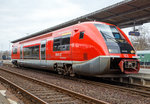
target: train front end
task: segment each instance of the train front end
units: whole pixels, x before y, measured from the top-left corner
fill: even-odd
[[[100,23],[94,23],[95,27],[97,28],[99,32],[102,36],[106,44],[106,45],[108,52],[105,54],[110,57],[110,73],[119,72],[127,74],[134,73],[138,73],[140,68],[140,65],[136,55],[136,53],[130,41],[126,35],[124,34],[122,30],[117,27],[113,25]]]

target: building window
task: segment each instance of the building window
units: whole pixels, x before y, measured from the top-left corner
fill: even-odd
[[[70,38],[71,34],[68,35],[67,35],[60,37],[54,38],[53,49],[53,51],[65,51],[70,50]]]
[[[35,45],[37,46],[25,47],[24,50],[24,59],[39,59],[39,45]]]
[[[84,37],[84,32],[80,32],[80,34],[79,39],[83,39]]]
[[[17,47],[13,47],[13,54],[17,54]]]

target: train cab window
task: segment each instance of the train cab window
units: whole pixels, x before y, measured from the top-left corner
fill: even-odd
[[[70,38],[71,34],[68,35],[67,35],[60,37],[54,38],[53,49],[53,51],[65,51],[70,50]]]
[[[114,33],[114,37],[117,39],[120,39],[121,38],[119,33]]]
[[[84,37],[84,32],[80,32],[80,34],[79,39],[83,39]]]
[[[13,54],[17,54],[17,47],[13,47]]]

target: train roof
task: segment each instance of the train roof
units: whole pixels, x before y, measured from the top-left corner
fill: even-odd
[[[137,25],[141,25],[150,21],[150,4],[150,0],[125,0],[123,1],[118,3],[107,7],[96,11],[80,17],[74,19],[63,23],[46,29],[33,34],[27,36],[16,40],[12,41],[12,43],[18,42],[29,38],[33,37],[50,32],[63,28],[69,26],[76,24],[79,22],[90,21],[92,20],[105,22],[117,25],[118,26],[121,28],[132,27],[130,26]]]
[[[139,54],[150,54],[150,50],[144,50],[140,51],[136,51],[138,55]]]

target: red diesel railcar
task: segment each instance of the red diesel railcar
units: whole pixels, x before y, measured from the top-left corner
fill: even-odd
[[[98,75],[114,73],[137,73],[139,70],[139,62],[136,56],[135,51],[128,37],[124,34],[122,30],[115,26],[111,24],[100,22],[85,22],[77,24],[71,26],[43,34],[40,34],[36,36],[24,38],[13,42],[12,55],[12,63],[18,66],[29,67],[40,68],[52,70],[56,71],[60,74],[67,74],[72,75],[76,74],[85,75]]]

